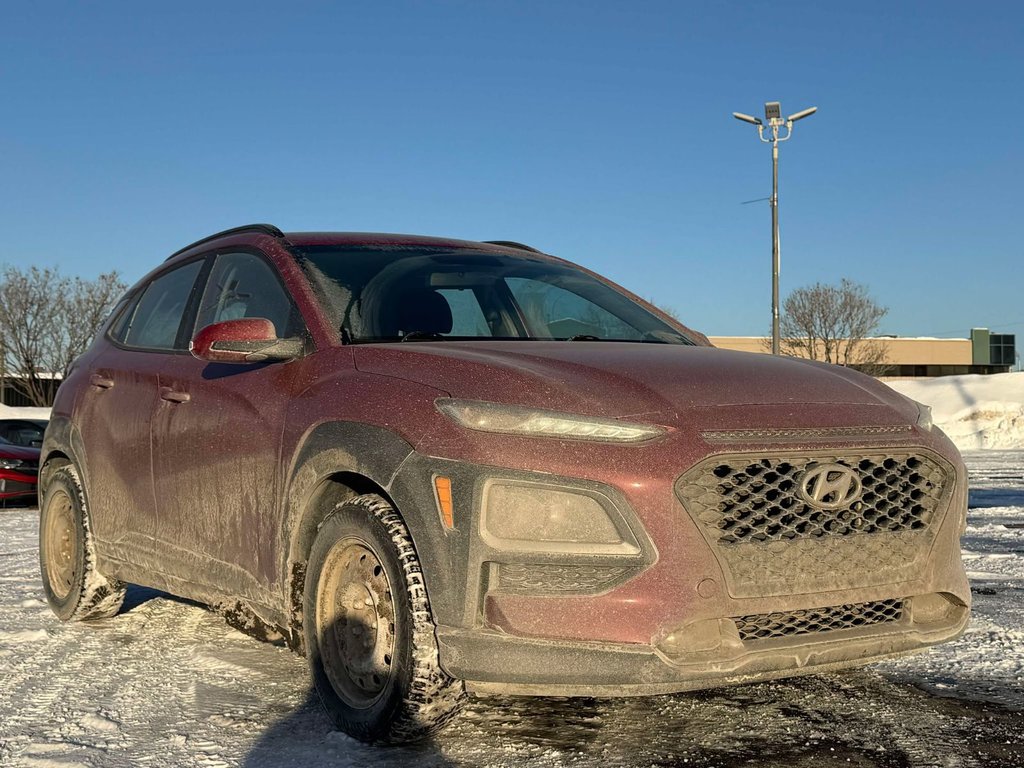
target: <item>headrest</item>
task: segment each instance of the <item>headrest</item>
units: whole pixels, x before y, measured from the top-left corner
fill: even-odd
[[[421,288],[405,291],[397,297],[397,305],[390,312],[384,330],[384,336],[401,336],[413,332],[419,332],[427,334],[449,334],[454,324],[450,306],[442,295],[431,289]]]

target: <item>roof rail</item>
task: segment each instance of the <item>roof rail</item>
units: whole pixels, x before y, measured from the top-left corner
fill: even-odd
[[[488,244],[492,244],[502,246],[538,253],[544,253],[536,248],[514,241],[506,240],[489,240],[487,241],[482,241]]]
[[[277,227],[271,224],[259,223],[255,223],[236,227],[225,230],[200,239],[186,246],[171,254],[167,259],[167,261],[195,247],[207,242],[227,236],[249,232],[262,233],[277,238],[284,238],[284,233]]]

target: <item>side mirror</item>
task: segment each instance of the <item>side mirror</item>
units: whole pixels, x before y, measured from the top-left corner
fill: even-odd
[[[301,338],[278,338],[273,323],[265,318],[245,318],[214,323],[200,330],[190,343],[189,350],[195,358],[209,362],[232,363],[249,363],[286,361],[301,357],[305,345]]]

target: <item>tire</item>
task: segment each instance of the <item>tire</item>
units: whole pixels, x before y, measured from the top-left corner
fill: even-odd
[[[419,740],[439,729],[457,713],[465,697],[463,683],[449,676],[439,666],[435,627],[423,581],[420,562],[404,522],[388,501],[377,495],[368,493],[339,504],[321,524],[312,548],[305,577],[303,632],[314,684],[322,704],[337,726],[352,737],[371,743],[404,743]]]
[[[39,544],[40,568],[45,595],[51,609],[63,621],[84,620],[114,616],[122,605],[126,592],[124,583],[104,577],[95,569],[96,558],[92,540],[85,497],[77,471],[72,465],[65,465],[55,470],[46,490],[40,511]]]

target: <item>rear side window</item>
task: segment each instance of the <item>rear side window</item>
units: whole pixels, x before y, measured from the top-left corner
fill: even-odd
[[[141,294],[137,294],[126,298],[114,312],[115,318],[110,327],[108,334],[109,337],[118,342],[123,344],[132,321]]]
[[[115,333],[128,346],[165,350],[175,350],[179,330],[194,284],[203,264],[200,259],[158,277],[149,284],[135,307],[128,311],[125,326],[116,328]],[[121,321],[116,325],[121,326]]]
[[[297,335],[297,319],[293,304],[274,271],[262,258],[249,253],[219,254],[208,280],[199,310],[196,325],[197,331],[213,323],[244,318],[265,318],[272,322],[279,337]]]

